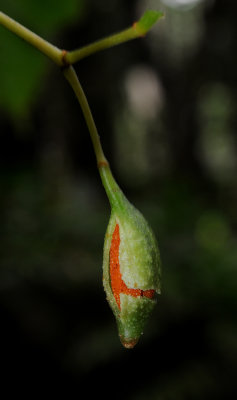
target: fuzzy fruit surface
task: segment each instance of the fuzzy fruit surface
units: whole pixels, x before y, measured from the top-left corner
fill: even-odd
[[[147,222],[140,212],[128,201],[115,182],[110,190],[106,189],[111,205],[111,215],[105,238],[103,266],[103,282],[108,302],[116,318],[119,332],[120,339],[125,347],[130,348],[134,347],[142,333],[148,319],[156,303],[155,293],[160,293],[160,257],[157,242],[152,231]]]
[[[120,267],[119,248],[120,250],[120,233],[119,224],[116,224],[112,237],[110,249],[110,277],[111,287],[114,297],[119,308],[121,310],[120,294],[124,293],[133,297],[142,297],[144,296],[148,298],[154,298],[155,293],[154,289],[143,290],[137,288],[137,284],[135,284],[135,288],[129,288],[124,281],[121,274]]]

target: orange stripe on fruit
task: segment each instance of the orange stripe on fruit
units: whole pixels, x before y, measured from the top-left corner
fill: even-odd
[[[120,234],[119,236],[119,225],[117,224],[113,233],[112,238],[110,250],[110,272],[111,286],[114,297],[119,308],[120,308],[120,302],[121,282],[122,280],[120,271],[119,258]]]
[[[110,250],[110,274],[111,286],[114,297],[117,304],[120,310],[120,294],[122,293],[133,296],[133,297],[144,296],[151,299],[155,296],[155,290],[152,289],[148,290],[144,290],[138,289],[128,288],[122,278],[120,270],[119,255],[120,239],[119,226],[120,225],[116,224],[115,229],[113,233],[112,238]]]

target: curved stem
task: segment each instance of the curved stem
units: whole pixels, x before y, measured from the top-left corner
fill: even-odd
[[[82,48],[71,52],[65,50],[61,50],[40,37],[2,12],[0,10],[0,24],[17,35],[36,48],[51,59],[59,66],[63,67],[63,72],[65,77],[74,91],[82,109],[90,134],[94,149],[101,178],[112,207],[113,206],[120,203],[121,198],[123,195],[115,180],[114,179],[102,148],[99,135],[86,97],[74,69],[71,65],[80,59],[98,51],[114,46],[126,41],[145,35],[151,28],[157,20],[164,15],[160,12],[147,10],[138,22],[134,23],[132,27]]]
[[[71,86],[79,102],[83,112],[89,131],[93,145],[97,161],[98,166],[105,164],[107,165],[108,163],[105,157],[101,144],[99,135],[92,115],[87,99],[74,69],[72,66],[70,66],[63,69],[63,73],[65,77]]]
[[[115,205],[120,203],[120,200],[123,195],[113,176],[108,162],[104,154],[97,129],[85,94],[75,71],[72,66],[68,66],[63,69],[63,73],[73,90],[78,100],[82,110],[88,127],[92,142],[97,161],[97,164],[103,185],[105,189],[109,199],[111,206],[115,206]]]
[[[137,38],[142,35],[135,29],[135,23],[134,26],[116,34],[107,37],[103,39],[97,41],[81,48],[68,52],[66,58],[69,63],[72,64],[90,55],[100,51],[120,44],[121,43]]]
[[[43,53],[56,63],[57,65],[62,66],[63,64],[63,58],[62,50],[53,45],[34,33],[30,30],[14,20],[2,12],[0,10],[0,24],[24,40],[32,45]]]
[[[129,28],[88,45],[73,51],[67,52],[65,59],[68,64],[72,64],[92,54],[97,52],[120,44],[124,42],[129,41],[136,38],[145,36],[146,34],[159,19],[163,17],[163,13],[152,10],[149,10],[144,13],[142,17]]]
[[[151,29],[155,22],[163,16],[162,12],[158,12],[151,10],[147,10],[137,23],[136,22],[129,28],[83,47],[69,52],[60,49],[50,43],[16,21],[0,11],[0,24],[39,50],[60,66],[67,66],[73,64],[81,59],[99,51],[112,47],[124,42],[140,37],[145,36],[147,32]]]

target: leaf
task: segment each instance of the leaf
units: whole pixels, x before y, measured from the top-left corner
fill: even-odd
[[[0,104],[1,108],[15,119],[27,114],[33,101],[37,98],[42,86],[42,81],[47,68],[47,58],[29,45],[4,28],[0,26],[0,50],[1,54],[0,73]],[[82,13],[84,0],[45,0],[22,0],[18,2],[7,0],[1,0],[1,10],[47,40],[69,23],[74,20],[78,20]]]
[[[42,84],[42,79],[46,68],[47,62],[46,58],[42,56],[39,52],[23,42],[12,34],[2,29],[0,31],[0,46],[2,58],[0,66],[0,105],[3,110],[11,115],[15,118],[19,117],[27,113],[32,103],[32,101],[37,95]]]

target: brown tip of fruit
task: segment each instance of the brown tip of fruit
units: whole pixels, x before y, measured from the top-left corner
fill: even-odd
[[[124,347],[128,349],[130,349],[134,348],[134,347],[137,343],[139,339],[138,338],[129,340],[122,337],[120,337],[121,342]]]

